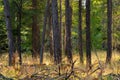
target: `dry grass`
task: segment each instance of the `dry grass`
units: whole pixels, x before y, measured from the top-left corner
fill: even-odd
[[[21,66],[19,65],[17,61],[16,60],[16,65],[11,67],[9,66],[8,65],[8,54],[4,54],[0,56],[0,73],[4,75],[5,76],[10,77],[16,80],[20,79],[27,80],[29,78],[34,78],[31,80],[37,80],[37,78],[39,78],[38,80],[52,79],[55,80],[64,80],[66,76],[70,75],[71,76],[67,79],[70,80],[98,80],[102,78],[104,80],[113,80],[119,78],[118,80],[120,79],[120,53],[116,52],[113,52],[112,62],[111,65],[107,65],[105,64],[106,52],[102,51],[98,51],[97,54],[99,58],[98,59],[95,53],[96,52],[92,52],[92,68],[91,70],[87,70],[85,65],[86,63],[84,57],[84,65],[79,63],[79,56],[78,54],[74,54],[73,60],[76,61],[73,68],[72,69],[72,64],[68,64],[65,56],[63,56],[63,62],[64,63],[60,64],[60,73],[62,75],[57,75],[59,74],[58,67],[59,65],[53,65],[53,61],[48,54],[50,53],[45,53],[44,58],[44,63],[43,65],[39,65],[39,59],[38,59],[35,61],[34,62],[31,56],[32,55],[24,54],[22,55],[23,61],[23,65]],[[39,76],[33,77],[31,76],[37,75],[39,74]],[[118,77],[115,78],[113,77],[113,74]],[[70,72],[74,71],[73,72],[73,73]]]

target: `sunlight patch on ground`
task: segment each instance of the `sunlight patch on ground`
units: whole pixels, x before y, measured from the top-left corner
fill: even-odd
[[[41,66],[39,63],[39,59],[35,60],[32,59],[31,55],[25,54],[22,55],[23,63],[23,65],[22,66],[18,65],[18,62],[16,62],[16,65],[11,67],[8,66],[8,54],[1,55],[0,58],[0,73],[8,77],[9,77],[13,78],[17,80],[18,78],[20,79],[26,77],[26,76],[31,77],[31,75],[36,74],[34,73],[42,72],[39,74],[43,73],[46,74],[51,73],[51,77],[52,76],[54,77],[57,72],[55,71],[58,71],[58,66],[54,65],[53,59],[49,56],[49,53],[45,53],[44,58],[43,64]],[[105,64],[106,52],[104,51],[99,51],[97,52],[98,58],[97,57],[95,53],[96,52],[92,52],[92,68],[89,72],[87,71],[85,63],[86,63],[86,59],[84,56],[84,64],[80,64],[79,61],[80,61],[79,58],[79,54],[74,54],[73,57],[73,61],[76,61],[74,67],[75,72],[76,76],[78,76],[84,79],[87,78],[91,78],[92,80],[93,76],[95,78],[102,76],[100,75],[104,76],[112,73],[116,74],[120,74],[120,53],[116,52],[113,52],[112,62],[111,65],[107,65]],[[71,64],[69,64],[67,63],[67,59],[63,54],[63,59],[61,69],[61,73],[65,73],[71,69]],[[97,68],[100,66],[100,69]],[[90,76],[86,75],[89,74]]]

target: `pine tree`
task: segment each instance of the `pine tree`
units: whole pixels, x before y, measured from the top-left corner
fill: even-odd
[[[5,18],[7,31],[8,40],[9,54],[9,66],[12,66],[14,64],[13,61],[14,45],[13,40],[12,26],[11,23],[11,19],[10,10],[9,1],[7,0],[3,0],[4,4],[4,8]]]
[[[57,64],[61,63],[62,57],[61,50],[60,37],[60,29],[58,19],[58,5],[57,0],[52,0],[52,19],[53,23],[52,21],[53,29],[53,34],[54,48],[54,63]]]
[[[112,0],[107,0],[107,27],[108,25],[107,32],[107,52],[106,63],[111,63],[112,53],[112,29],[111,31],[112,25]]]
[[[66,42],[65,53],[67,57],[69,62],[71,63],[72,61],[72,52],[71,49],[72,51],[71,38],[71,33],[72,19],[72,9],[70,5],[69,0],[65,0],[65,15],[66,29]]]
[[[79,35],[78,40],[79,52],[80,58],[80,62],[83,63],[83,55],[82,42],[82,0],[79,0],[79,19],[78,32],[78,37]]]
[[[87,67],[91,68],[91,40],[90,36],[91,38],[90,29],[90,0],[86,0],[86,60],[87,58],[86,62],[87,60],[86,64],[87,62]]]

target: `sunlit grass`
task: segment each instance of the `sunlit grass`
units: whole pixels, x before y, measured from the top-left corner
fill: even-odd
[[[8,54],[6,53],[0,56],[0,73],[4,75],[5,76],[10,77],[17,80],[17,79],[21,79],[27,76],[28,78],[32,77],[30,76],[36,73],[39,73],[40,71],[40,74],[47,74],[49,73],[51,77],[55,77],[56,72],[55,72],[58,68],[55,64],[54,66],[53,60],[49,55],[49,53],[45,53],[44,58],[43,65],[39,65],[39,59],[33,60],[31,56],[32,55],[24,54],[22,55],[23,63],[21,67],[17,61],[16,64],[17,65],[10,67],[8,65]],[[91,70],[88,72],[86,68],[86,59],[84,54],[84,64],[80,64],[79,61],[80,61],[79,58],[79,54],[74,54],[73,57],[73,61],[77,60],[76,61],[74,67],[74,73],[82,79],[88,80],[92,80],[92,79],[100,77],[101,72],[102,70],[102,75],[105,80],[107,80],[106,76],[105,78],[104,76],[105,76],[112,73],[115,74],[120,74],[120,53],[117,52],[113,52],[112,61],[111,65],[107,65],[105,64],[106,56],[106,52],[104,51],[99,51],[95,52],[92,52],[92,65],[93,65]],[[67,59],[64,55],[63,58],[61,70],[61,74],[63,74],[70,70],[71,66],[71,65],[67,63]],[[100,67],[101,65],[102,69],[99,69],[94,72],[94,70],[98,68],[99,65]],[[75,77],[71,76],[71,79]],[[91,75],[87,75],[87,73],[89,74]],[[96,55],[97,52],[97,56]],[[98,58],[96,57],[98,56]],[[49,70],[46,70],[47,69]]]

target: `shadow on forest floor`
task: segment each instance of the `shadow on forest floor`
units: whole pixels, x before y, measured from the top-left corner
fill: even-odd
[[[97,53],[99,57],[99,61],[94,52],[92,54],[92,69],[87,69],[85,65],[86,64],[80,64],[79,61],[79,56],[78,54],[74,54],[73,57],[74,62],[70,64],[67,63],[67,61],[66,57],[63,57],[63,61],[62,64],[56,65],[54,65],[52,60],[51,60],[49,55],[47,54],[49,53],[45,53],[44,60],[44,64],[40,65],[38,64],[39,62],[39,60],[35,62],[32,59],[30,55],[23,54],[23,64],[20,66],[16,60],[16,66],[6,66],[8,65],[7,63],[8,59],[8,55],[6,54],[1,55],[0,60],[0,80],[12,80],[12,79],[16,80],[20,79],[18,80],[120,80],[120,54],[116,52],[113,53],[112,61],[111,65],[107,65],[105,64],[105,60],[106,56],[104,51],[101,51]],[[85,62],[85,57],[84,60]]]

